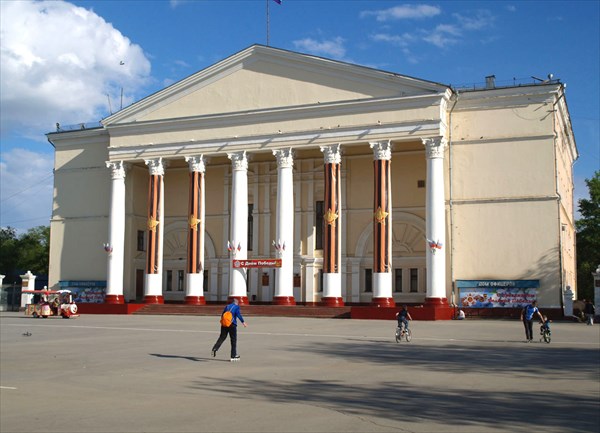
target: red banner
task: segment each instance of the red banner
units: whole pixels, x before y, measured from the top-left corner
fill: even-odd
[[[233,268],[280,268],[282,265],[282,259],[233,259]]]

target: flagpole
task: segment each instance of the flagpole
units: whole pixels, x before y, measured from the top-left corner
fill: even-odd
[[[267,40],[266,45],[269,46],[270,32],[270,28],[269,30],[270,24],[270,23],[269,4],[270,0],[266,0],[266,15],[267,33]]]

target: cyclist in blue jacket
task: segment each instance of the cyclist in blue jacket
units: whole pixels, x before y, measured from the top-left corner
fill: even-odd
[[[402,326],[404,326],[404,330],[408,332],[409,323],[408,325],[408,320],[412,320],[412,318],[409,313],[406,305],[403,305],[402,309],[400,312],[396,313],[396,317],[398,322],[398,327],[402,328]]]

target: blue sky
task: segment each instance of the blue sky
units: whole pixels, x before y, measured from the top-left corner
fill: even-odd
[[[271,46],[330,58],[460,87],[484,84],[487,75],[495,75],[497,85],[532,82],[532,76],[545,78],[551,73],[567,85],[567,99],[580,156],[575,165],[575,199],[588,194],[584,180],[600,169],[600,1],[539,2],[533,1],[460,2],[340,1],[283,0],[281,6],[271,0],[219,1],[59,1],[39,2],[0,0],[1,40],[1,71],[0,226],[22,229],[48,224],[51,215],[53,150],[44,134],[53,130],[57,122],[63,125],[98,121],[120,108],[123,88],[123,107],[254,44],[267,44],[266,9],[269,4]]]

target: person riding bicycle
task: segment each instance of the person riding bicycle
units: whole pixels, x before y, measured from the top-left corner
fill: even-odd
[[[539,323],[541,323],[540,330],[540,334],[542,334],[545,332],[543,331],[548,331],[550,334],[550,326],[551,320],[548,319],[546,315],[543,315],[543,321]]]
[[[412,320],[412,318],[409,313],[406,305],[403,305],[402,309],[400,312],[396,313],[396,317],[398,322],[398,327],[402,328],[403,327],[405,331],[408,331],[409,323],[408,325],[408,320]]]

